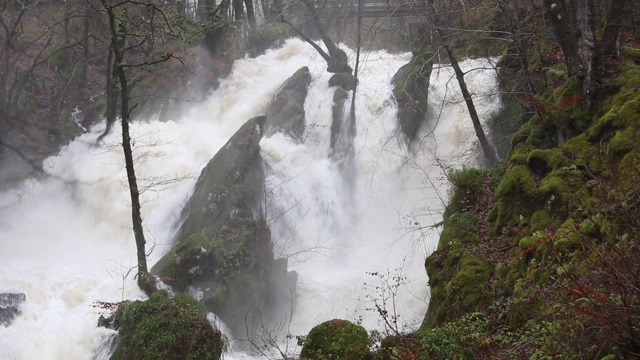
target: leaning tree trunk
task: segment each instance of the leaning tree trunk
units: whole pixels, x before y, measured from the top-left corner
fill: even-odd
[[[471,95],[464,79],[464,73],[461,69],[452,51],[448,45],[443,45],[448,56],[455,73],[462,94],[472,121],[476,135],[479,141],[485,157],[490,166],[498,162],[499,160],[493,147],[488,140],[483,128]]]
[[[333,73],[340,73],[344,72],[351,73],[352,69],[348,64],[348,59],[345,52],[337,47],[326,31],[320,19],[320,17],[314,6],[313,0],[301,0],[311,14],[311,18],[323,42],[327,48],[330,58],[328,61],[328,67],[327,71]]]
[[[462,71],[456,58],[448,44],[443,28],[447,24],[442,24],[438,11],[436,10],[434,1],[430,0],[428,4],[432,10],[433,16],[433,26],[436,30],[432,32],[437,33],[451,63],[453,69],[466,105],[469,112],[476,135],[479,141],[484,155],[489,165],[497,163],[499,159],[493,147],[490,143],[485,133],[470,92],[464,79],[464,72]]]

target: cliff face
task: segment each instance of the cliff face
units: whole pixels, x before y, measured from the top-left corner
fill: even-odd
[[[640,289],[637,278],[640,273],[639,235],[640,222],[640,141],[640,72],[635,59],[625,59],[601,78],[599,88],[590,107],[582,98],[580,87],[572,80],[561,80],[538,99],[541,108],[514,137],[509,155],[506,160],[490,169],[462,169],[450,173],[449,178],[455,190],[444,216],[444,227],[437,250],[426,261],[431,293],[429,309],[420,332],[423,340],[423,350],[432,355],[472,354],[476,358],[497,354],[519,358],[541,355],[596,358],[611,354],[625,357],[640,350]],[[461,341],[451,342],[451,336]]]

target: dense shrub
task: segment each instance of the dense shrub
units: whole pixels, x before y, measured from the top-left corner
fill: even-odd
[[[367,360],[371,358],[371,353],[369,348],[370,340],[366,331],[362,326],[357,325],[345,320],[334,319],[323,323],[313,328],[302,342],[303,347],[300,356],[301,359],[315,360]]]

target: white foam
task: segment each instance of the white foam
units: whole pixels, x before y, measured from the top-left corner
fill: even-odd
[[[379,316],[365,309],[372,304],[366,295],[376,297],[375,278],[366,272],[392,273],[400,267],[408,285],[397,290],[397,308],[402,323],[412,327],[422,319],[426,306],[427,290],[424,257],[436,244],[437,234],[416,229],[439,221],[448,189],[441,168],[433,162],[436,157],[444,164],[456,164],[478,151],[461,102],[447,106],[435,130],[437,142],[429,137],[412,153],[396,140],[395,110],[389,81],[397,69],[409,60],[410,54],[393,55],[383,52],[368,53],[362,66],[357,106],[358,134],[355,143],[357,176],[352,189],[328,157],[333,89],[327,86],[326,65],[310,46],[299,40],[289,40],[281,49],[271,50],[259,58],[238,60],[231,74],[205,103],[194,107],[184,117],[163,123],[151,118],[132,125],[138,175],[143,185],[157,184],[143,194],[143,214],[150,244],[157,243],[149,259],[151,265],[167,251],[181,207],[191,193],[198,174],[212,156],[247,119],[263,113],[277,88],[300,67],[309,65],[313,80],[305,105],[308,125],[304,144],[297,144],[279,133],[261,142],[263,156],[275,172],[267,179],[270,205],[267,216],[271,224],[277,253],[290,258],[290,266],[299,273],[298,301],[291,321],[279,332],[302,335],[319,322],[333,318],[362,319],[369,330],[380,325]],[[135,265],[135,250],[117,127],[99,148],[92,145],[103,128],[93,128],[46,162],[49,173],[53,175],[42,180],[28,180],[18,189],[0,195],[0,292],[24,292],[27,298],[21,314],[10,327],[0,327],[0,359],[89,359],[108,330],[95,327],[101,311],[92,306],[93,302],[143,298],[129,269]],[[496,84],[491,74],[485,73],[471,85],[476,94]],[[435,85],[433,100],[440,96],[451,71],[443,69]],[[481,107],[484,114],[498,102],[492,99]],[[250,358],[250,354],[227,354],[227,358]],[[180,182],[165,183],[165,179],[180,178]],[[465,66],[475,66],[480,62],[465,62]],[[451,83],[448,94],[456,91]]]

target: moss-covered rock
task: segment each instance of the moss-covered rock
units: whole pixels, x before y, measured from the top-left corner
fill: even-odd
[[[399,69],[392,79],[393,91],[394,96],[398,105],[398,123],[400,129],[408,141],[411,142],[416,138],[418,131],[426,119],[428,107],[428,92],[433,63],[434,53],[429,51],[425,51],[413,57],[411,61]]]
[[[197,301],[188,295],[178,295],[171,299],[165,291],[157,291],[146,301],[125,302],[119,306],[115,314],[115,322],[118,326],[119,337],[115,351],[110,359],[117,360],[162,360],[181,359],[200,360],[210,359],[215,360],[220,359],[224,347],[224,343],[220,331],[214,328],[207,319],[207,312]]]
[[[277,132],[282,132],[299,141],[300,141],[304,133],[305,125],[305,117],[304,104],[307,94],[307,90],[311,80],[311,76],[309,72],[309,68],[305,66],[296,71],[280,88],[276,93],[265,115],[267,119],[265,126],[265,136],[270,136]]]
[[[334,319],[323,323],[314,327],[309,333],[303,341],[300,355],[300,359],[315,360],[366,360],[371,359],[370,344],[370,340],[366,331],[362,326],[357,325],[345,320]]]

